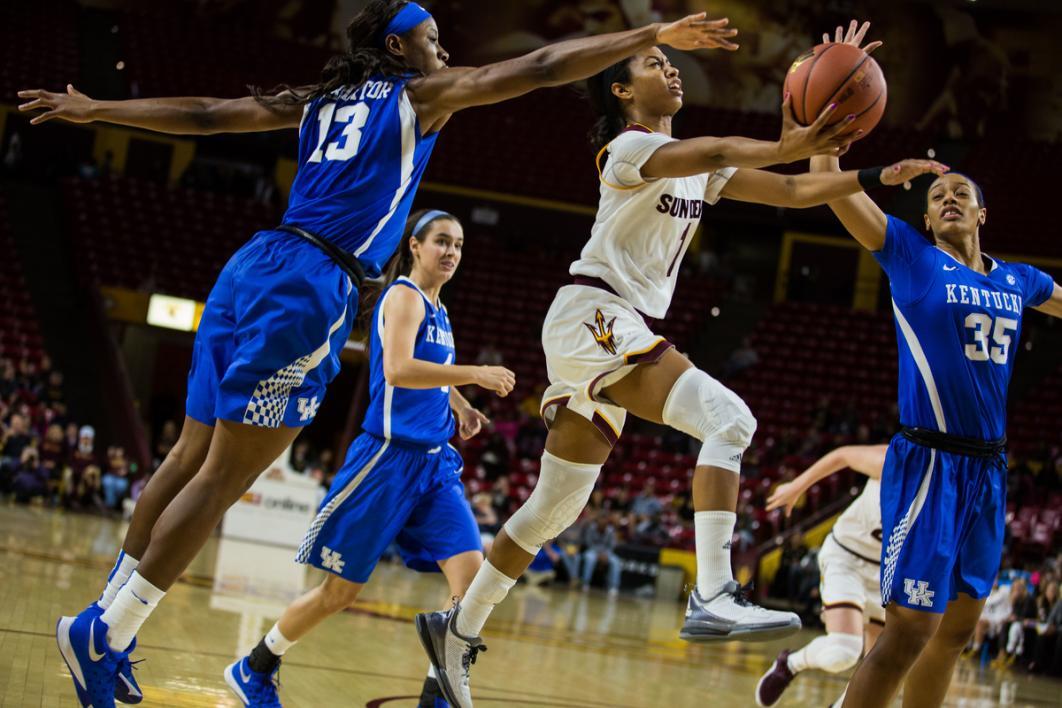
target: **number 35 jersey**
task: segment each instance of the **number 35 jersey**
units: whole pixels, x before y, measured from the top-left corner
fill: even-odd
[[[929,241],[904,221],[888,215],[885,245],[873,254],[889,277],[899,352],[899,412],[901,424],[982,440],[996,440],[1005,436],[1007,391],[1018,346],[1024,308],[1040,305],[1050,297],[1054,286],[1052,278],[1034,267],[985,257],[991,269],[985,275],[966,267]]]
[[[373,77],[358,86],[343,86],[307,104],[299,130],[298,166],[284,220],[318,235],[357,257],[370,277],[376,277],[397,247],[415,194],[439,133],[422,136],[418,119],[405,89],[408,77]]]

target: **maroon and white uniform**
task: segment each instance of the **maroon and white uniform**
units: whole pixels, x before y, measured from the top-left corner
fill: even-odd
[[[830,534],[823,543],[818,559],[820,570],[820,594],[824,608],[848,606],[862,610],[865,620],[883,624],[885,617],[880,591],[880,567],[882,528],[880,505],[880,481],[869,478],[862,492],[838,518]]]
[[[608,157],[602,169],[599,207],[589,241],[569,270],[575,281],[559,290],[544,321],[542,338],[550,384],[542,400],[543,417],[549,425],[559,404],[591,420],[611,442],[620,435],[627,411],[600,397],[600,390],[627,375],[635,364],[657,360],[671,345],[666,339],[653,333],[646,319],[662,319],[667,313],[677,282],[680,263],[699,224],[705,203],[715,204],[734,169],[728,168],[689,177],[645,180],[639,170],[658,148],[675,139],[637,126],[622,133],[607,146]]]

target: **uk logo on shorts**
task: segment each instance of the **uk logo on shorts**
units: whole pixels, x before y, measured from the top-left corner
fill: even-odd
[[[584,323],[594,337],[595,342],[605,350],[609,354],[614,356],[617,352],[617,348],[613,328],[616,318],[614,317],[606,323],[605,317],[600,309],[597,309],[595,317],[595,324]]]
[[[300,416],[300,420],[305,421],[310,420],[315,417],[319,407],[317,395],[310,398],[299,397],[297,401],[297,408]]]
[[[341,554],[326,547],[322,547],[321,554],[321,562],[323,567],[333,571],[341,575],[346,562],[341,559]]]
[[[932,607],[935,591],[928,590],[928,581],[917,581],[907,578],[904,581],[904,591],[908,598],[908,602],[913,606],[917,606]]]

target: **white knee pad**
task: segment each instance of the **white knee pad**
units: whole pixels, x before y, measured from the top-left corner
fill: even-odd
[[[566,461],[544,451],[542,458],[539,479],[529,498],[504,525],[507,535],[527,553],[537,554],[544,543],[555,538],[575,522],[588,502],[601,469],[601,465],[579,464]]]
[[[837,673],[849,669],[858,662],[862,654],[863,640],[861,636],[841,633],[834,633],[817,638],[806,647],[805,651],[810,668],[815,668],[832,673]]]
[[[756,429],[756,421],[750,410],[741,398],[718,381],[699,369],[691,368],[682,374],[675,383],[665,403],[662,417],[665,423],[702,441],[703,445],[697,461],[698,465],[708,465],[739,472],[742,453],[749,446]]]

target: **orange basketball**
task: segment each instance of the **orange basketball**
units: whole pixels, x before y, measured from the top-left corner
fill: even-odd
[[[810,125],[826,106],[835,101],[838,105],[829,124],[834,124],[855,113],[855,119],[844,134],[850,134],[862,128],[864,137],[870,133],[882,117],[886,105],[887,87],[881,68],[875,60],[855,46],[841,43],[819,44],[796,58],[787,73],[783,89],[791,93],[791,105],[795,120],[802,125]]]

